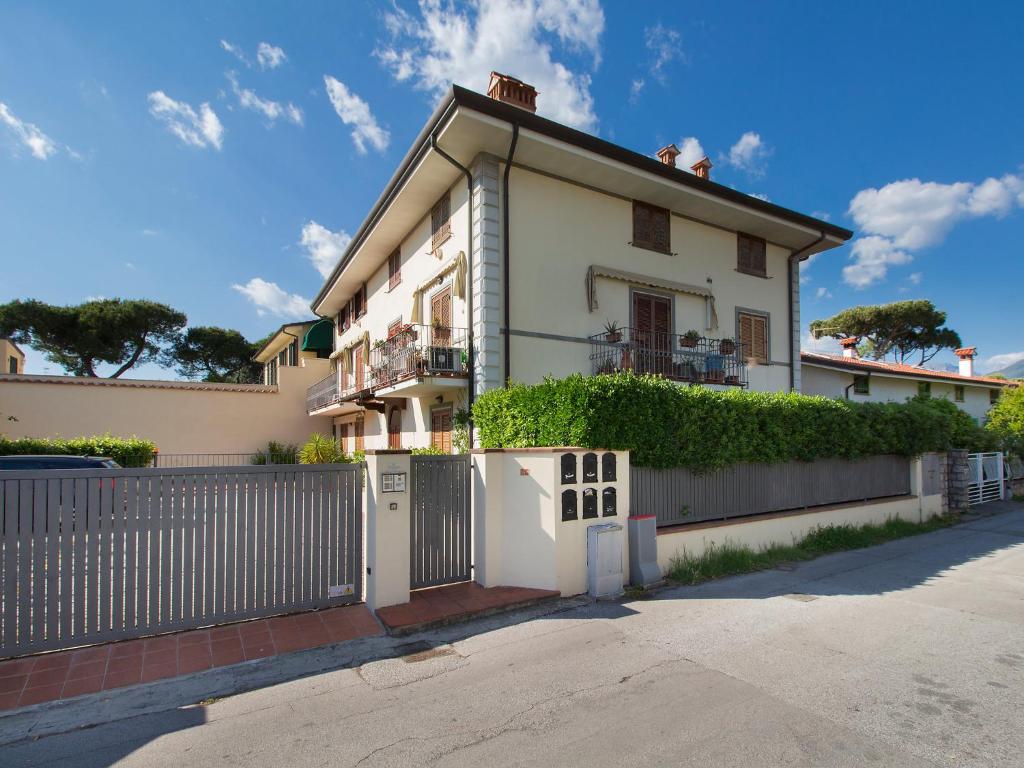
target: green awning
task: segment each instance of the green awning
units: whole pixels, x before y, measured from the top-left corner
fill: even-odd
[[[311,326],[304,336],[301,347],[302,351],[318,351],[325,350],[329,351],[333,349],[333,339],[334,329],[333,322],[327,319],[322,319]]]

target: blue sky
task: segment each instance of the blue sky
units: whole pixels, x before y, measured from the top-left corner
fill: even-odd
[[[928,297],[944,310],[967,344],[978,345],[983,367],[994,368],[1024,357],[1017,306],[1024,283],[1024,79],[1018,53],[1024,6],[1013,3],[972,6],[950,3],[606,3],[589,0],[473,4],[333,2],[280,3],[6,2],[0,7],[0,300],[30,297],[71,304],[96,296],[154,299],[184,310],[191,324],[236,327],[252,339],[299,315],[396,166],[451,80],[482,91],[491,68],[505,71],[537,85],[539,112],[650,154],[668,142],[712,157],[715,180],[852,228],[858,240],[812,261],[803,274],[804,322],[856,304]],[[29,372],[60,372],[36,354],[30,355]],[[150,366],[132,376],[168,375]]]

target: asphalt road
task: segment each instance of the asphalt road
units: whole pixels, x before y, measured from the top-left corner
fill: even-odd
[[[463,766],[1020,766],[1024,760],[1024,507],[1015,504],[1012,511],[876,548],[827,557],[794,567],[659,593],[654,599],[587,606],[496,629],[462,628],[463,639],[448,643],[451,632],[424,636],[432,648],[419,654],[316,675],[217,701],[10,745],[0,751],[0,765],[125,766]]]

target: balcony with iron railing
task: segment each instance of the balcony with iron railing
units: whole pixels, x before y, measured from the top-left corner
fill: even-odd
[[[675,381],[746,387],[748,383],[746,359],[739,343],[731,339],[716,339],[684,334],[644,331],[627,327],[590,336],[592,369],[594,374],[612,373],[617,370],[630,370],[639,374],[656,374]]]
[[[340,374],[334,370],[330,375],[312,385],[307,389],[306,402],[307,412],[312,413],[339,403],[356,394],[359,390],[355,384],[353,376]]]
[[[425,377],[441,377],[458,378],[467,376],[467,334],[465,329],[445,326],[408,324],[386,339],[376,342],[370,350],[369,365],[369,385],[375,390],[393,386],[407,380]]]

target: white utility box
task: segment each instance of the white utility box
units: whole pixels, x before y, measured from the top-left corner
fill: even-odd
[[[588,593],[595,598],[606,598],[617,597],[623,593],[623,528],[620,524],[611,523],[590,526],[587,530],[587,541]]]

